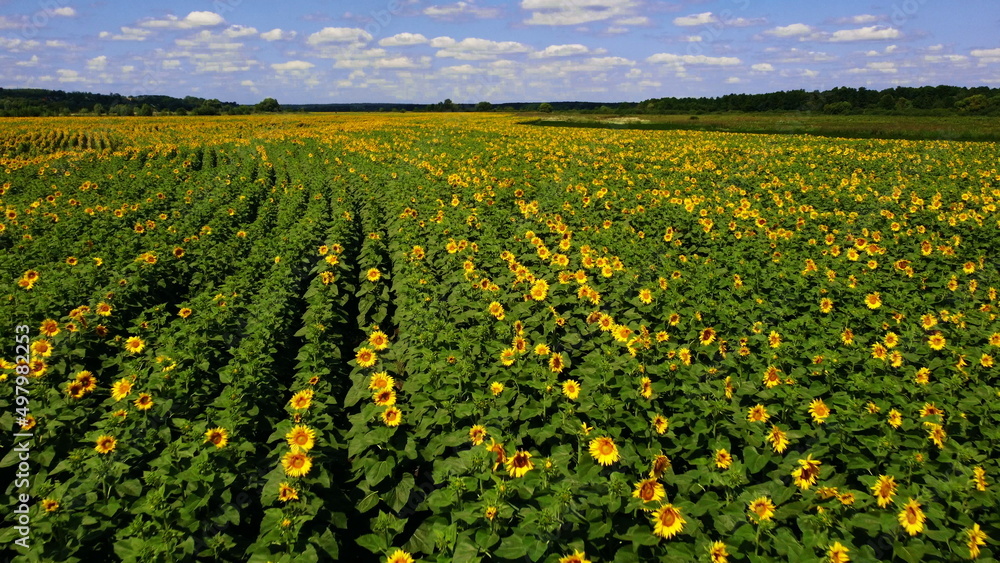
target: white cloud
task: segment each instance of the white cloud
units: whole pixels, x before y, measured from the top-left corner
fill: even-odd
[[[311,45],[319,45],[325,43],[367,43],[373,39],[372,35],[368,32],[362,29],[356,28],[334,27],[325,27],[321,31],[311,34],[306,41]]]
[[[769,63],[759,63],[751,66],[751,70],[759,72],[771,72],[775,70],[774,66]]]
[[[74,70],[64,69],[59,69],[55,72],[59,75],[58,81],[67,83],[78,82],[83,82],[84,78],[80,76],[78,72]]]
[[[925,62],[934,63],[942,63],[946,62],[951,63],[955,63],[966,62],[969,58],[963,55],[951,54],[947,55],[926,55],[922,58]]]
[[[190,13],[183,19],[170,15],[163,19],[150,19],[139,22],[139,25],[143,27],[158,28],[186,29],[219,25],[225,22],[224,18],[220,15],[216,13],[207,11],[196,11]]]
[[[993,48],[991,49],[977,49],[970,51],[971,55],[977,58],[980,64],[993,63],[1000,62],[1000,48]]]
[[[304,71],[312,68],[316,65],[306,61],[294,60],[289,62],[270,64],[271,68],[279,72],[288,71]]]
[[[567,44],[563,45],[550,45],[541,51],[537,51],[528,56],[532,58],[544,58],[570,56],[588,54],[591,52],[589,48],[581,44]]]
[[[741,63],[740,59],[735,57],[713,57],[702,55],[678,55],[670,53],[658,53],[647,58],[646,61],[650,63],[660,63],[680,65],[683,64],[697,64],[719,66],[730,66],[737,65]]]
[[[255,83],[251,80],[244,80],[242,81],[241,81],[240,85],[246,87],[254,87]]]
[[[848,74],[863,74],[876,72],[886,74],[894,74],[898,72],[895,63],[890,61],[884,61],[882,62],[871,62],[862,68],[852,68],[846,71]]]
[[[467,38],[442,48],[436,53],[436,57],[448,57],[463,60],[474,60],[493,59],[500,55],[531,52],[531,48],[522,43],[511,41],[503,41],[499,42],[480,38]],[[443,38],[436,38],[432,42],[432,47],[435,41]]]
[[[625,17],[617,19],[614,22],[615,24],[625,26],[642,26],[650,24],[650,18],[643,16],[635,16],[631,17]]]
[[[704,13],[694,14],[686,16],[678,17],[673,20],[674,25],[685,27],[704,25],[714,23],[718,23],[718,18],[711,12],[702,12]]]
[[[895,39],[901,36],[900,31],[892,27],[878,26],[870,26],[857,29],[841,30],[835,31],[827,41],[834,42],[862,41],[871,40],[882,40]]]
[[[451,20],[465,17],[482,18],[494,18],[500,15],[500,10],[496,8],[476,6],[473,2],[460,1],[454,4],[442,5],[433,5],[428,7],[423,10],[423,14],[435,19],[446,20]]]
[[[485,69],[473,66],[469,64],[465,64],[461,65],[444,67],[439,70],[439,74],[448,75],[462,75],[477,74],[485,72]]]
[[[276,28],[260,34],[261,38],[269,42],[281,40],[289,40],[294,38],[297,34],[295,31],[286,31],[279,28]]]
[[[937,44],[927,48],[928,51],[933,52],[940,51],[944,49],[944,45],[942,44]]]
[[[164,60],[160,63],[163,69],[175,69],[180,68],[181,64],[181,60],[172,59]]]
[[[38,65],[39,59],[37,55],[33,55],[29,60],[25,61],[19,61],[15,64],[18,66],[27,67],[33,67]]]
[[[48,13],[55,16],[72,17],[78,15],[74,8],[66,6],[68,7],[62,7],[49,11]]]
[[[446,36],[440,36],[430,40],[430,46],[436,48],[442,48],[449,47],[456,44],[456,40],[450,37]]]
[[[725,83],[730,84],[737,84],[742,82],[742,80],[738,77],[728,77],[725,81]]]
[[[107,56],[103,55],[88,60],[86,65],[89,70],[104,70],[107,65]]]
[[[723,21],[723,25],[730,27],[747,27],[761,25],[766,25],[768,22],[766,18],[747,18],[740,17]]]
[[[232,25],[223,32],[224,37],[235,38],[257,35],[259,31],[255,28],[241,25]]]
[[[428,42],[427,38],[421,34],[404,32],[381,40],[379,41],[379,45],[385,47],[406,46],[424,44]]]
[[[0,15],[0,29],[15,29],[19,28],[23,26],[25,22],[23,21],[15,21],[11,19],[7,16]]]
[[[795,23],[785,26],[779,26],[771,29],[764,32],[764,34],[779,37],[789,37],[805,35],[813,32],[813,28],[811,26],[801,23]]]
[[[124,65],[122,66],[121,67],[121,72],[127,74],[132,72],[136,69],[134,65]]]
[[[853,16],[835,19],[833,23],[842,24],[848,24],[861,25],[873,23],[879,21],[880,17],[875,15],[867,14],[862,14]]]
[[[702,42],[704,38],[699,35],[694,35],[692,36],[681,36],[679,39],[684,42]]]
[[[377,69],[408,69],[429,68],[431,61],[431,57],[423,56],[418,61],[404,56],[395,57],[375,60],[372,66]]]
[[[100,32],[99,37],[103,39],[108,39],[118,41],[143,41],[153,33],[151,31],[143,29],[124,26],[120,28],[122,34],[115,34],[105,31]]]
[[[532,12],[531,17],[523,22],[530,25],[577,25],[617,18],[634,16],[634,10],[639,4],[634,0],[521,0],[521,8]]]

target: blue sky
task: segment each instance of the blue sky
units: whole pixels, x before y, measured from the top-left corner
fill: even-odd
[[[877,88],[947,84],[1000,86],[1000,3],[995,0],[908,0],[807,2],[780,0],[527,0],[504,2],[484,0],[267,1],[251,0],[188,0],[166,3],[53,0],[0,0],[0,87],[30,87],[106,93],[188,95],[248,103],[272,96],[282,103],[339,102],[436,102],[449,97],[457,102],[573,100],[634,101],[667,96],[714,96],[736,92],[753,93],[802,88],[809,90],[846,86]]]

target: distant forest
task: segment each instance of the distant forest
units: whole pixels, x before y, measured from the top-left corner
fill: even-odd
[[[351,103],[280,105],[274,98],[267,98],[253,106],[189,96],[184,98],[156,95],[131,96],[37,89],[0,89],[0,117],[22,117],[84,115],[150,116],[155,115],[236,115],[265,112],[439,111],[444,112],[479,111],[566,111],[582,113],[652,114],[704,114],[730,112],[800,112],[836,114],[945,115],[1000,115],[1000,88],[943,86],[898,87],[881,90],[841,87],[825,91],[792,90],[760,94],[731,94],[718,97],[655,98],[639,102],[605,103],[595,102],[526,102],[495,104],[488,101],[473,103],[454,103],[450,99],[434,104],[384,103]]]

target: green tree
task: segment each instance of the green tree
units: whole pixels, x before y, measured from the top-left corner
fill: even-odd
[[[255,108],[254,108],[256,112],[266,112],[270,113],[277,112],[281,111],[280,106],[276,99],[269,97],[256,104]]]
[[[475,110],[477,111],[484,112],[492,110],[492,104],[487,101],[481,101],[476,105]]]
[[[551,104],[546,102],[547,103],[543,103],[538,106],[538,111],[541,112],[550,113],[554,110]]]

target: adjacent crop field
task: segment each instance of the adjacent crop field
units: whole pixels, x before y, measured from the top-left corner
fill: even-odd
[[[503,115],[352,115],[195,119],[8,120],[0,124],[0,425],[3,429],[4,546],[27,561],[312,561],[329,559],[411,561],[942,561],[994,558],[1000,536],[1000,299],[1000,176],[997,144],[834,139],[673,131],[620,131],[529,127]],[[30,549],[15,546],[20,493],[30,495]],[[13,445],[29,445],[27,486]]]

